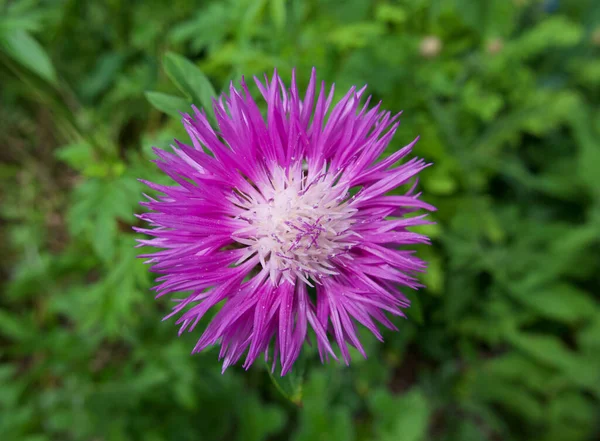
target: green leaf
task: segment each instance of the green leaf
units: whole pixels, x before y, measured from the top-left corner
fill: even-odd
[[[508,339],[513,345],[537,361],[545,365],[552,367],[564,367],[572,357],[572,354],[557,337],[551,335],[541,334],[536,334],[521,332],[517,332],[507,335]]]
[[[424,180],[423,184],[427,191],[432,194],[445,196],[455,193],[457,188],[457,182],[450,172],[449,167],[445,166],[441,164],[438,165],[426,175],[428,177]]]
[[[493,120],[501,109],[503,105],[503,98],[498,94],[489,91],[478,82],[473,80],[468,82],[462,90],[463,101],[465,109],[470,111],[474,115],[478,117],[485,122],[489,122]]]
[[[410,308],[407,309],[407,313],[408,317],[416,322],[421,325],[425,324],[424,323],[424,319],[423,310],[421,305],[421,301],[418,295],[412,291],[406,293],[411,303]]]
[[[591,439],[591,434],[593,430],[595,418],[597,413],[595,404],[589,399],[582,394],[570,391],[566,391],[556,396],[550,401],[548,413],[549,429],[546,435],[542,440],[548,441],[578,440],[582,441]]]
[[[408,19],[406,10],[399,6],[394,5],[386,3],[382,3],[377,6],[375,11],[375,15],[377,19],[381,21],[394,23],[399,24],[403,23]]]
[[[286,399],[299,406],[302,404],[303,392],[303,388],[306,370],[306,358],[301,353],[291,370],[284,377],[273,374],[270,364],[265,365],[271,379],[277,389]]]
[[[94,67],[85,77],[81,79],[81,84],[79,90],[86,101],[95,101],[103,92],[107,91],[117,78],[119,73],[122,69],[127,59],[127,54],[124,52],[112,51],[98,58]]]
[[[292,438],[295,441],[324,441],[335,440],[352,441],[355,437],[355,430],[348,405],[337,405],[333,403],[332,396],[336,390],[335,378],[340,376],[338,372],[331,370],[326,374],[322,369],[316,369],[311,371],[310,379],[306,382],[303,405],[299,412],[298,428]]]
[[[550,368],[541,365],[525,355],[515,351],[509,351],[507,353],[492,359],[483,364],[483,368],[479,370],[478,375],[482,383],[485,384],[496,379],[519,384],[535,391],[542,392],[546,391],[554,371]]]
[[[286,20],[286,0],[270,0],[270,10],[272,19],[277,29],[281,31],[285,28]]]
[[[580,330],[577,337],[578,344],[582,347],[591,351],[596,351],[600,350],[600,317],[596,314],[596,319]]]
[[[481,423],[477,424],[478,423],[468,420],[464,420],[457,422],[458,426],[455,433],[453,433],[454,437],[448,439],[459,441],[467,440],[470,441],[489,441],[486,431],[487,427],[482,425]]]
[[[514,346],[522,351],[533,359],[544,365],[557,369],[567,377],[569,381],[594,393],[600,396],[600,357],[594,352],[587,354],[583,354],[571,351],[555,336],[544,334],[535,334],[522,332],[508,333],[508,339]]]
[[[515,1],[497,0],[490,0],[486,9],[486,16],[485,27],[483,30],[488,36],[495,37],[509,37],[518,22],[516,15],[517,10],[516,8]]]
[[[253,0],[245,3],[245,10],[239,23],[239,27],[237,30],[238,35],[242,40],[246,40],[256,33],[257,29],[259,29],[261,22],[261,16],[268,0]]]
[[[0,34],[3,34],[22,30],[27,31],[39,31],[41,22],[42,14],[34,13],[36,12],[25,15],[17,15],[10,17],[3,17],[0,21]]]
[[[459,17],[465,24],[475,30],[482,31],[485,26],[485,11],[487,2],[472,2],[469,0],[453,0],[455,11],[460,11]]]
[[[188,101],[180,97],[158,92],[149,91],[145,93],[147,99],[156,109],[176,118],[181,119],[181,113],[190,110],[190,105]]]
[[[244,402],[240,417],[240,427],[238,433],[238,439],[241,441],[263,441],[270,435],[279,431],[285,423],[285,415],[282,409],[274,406],[264,405],[252,394]]]
[[[133,214],[140,199],[142,184],[128,176],[124,176],[116,179],[88,179],[76,188],[73,195],[74,200],[66,218],[71,234],[78,236],[83,234],[92,246],[97,256],[107,264],[111,264],[111,259],[115,256],[116,243],[120,236],[118,228],[117,219],[126,222],[132,222],[134,218]]]
[[[582,180],[596,195],[600,196],[600,179],[598,171],[600,168],[600,149],[598,146],[598,138],[600,134],[593,122],[591,112],[586,106],[580,105],[570,115],[570,122],[574,132],[575,137],[578,143],[580,152],[579,156],[578,175]]]
[[[534,394],[523,387],[512,384],[497,377],[485,377],[485,381],[478,381],[473,388],[477,398],[487,402],[497,403],[514,414],[521,415],[534,423],[541,421],[544,415],[542,405],[539,400]]]
[[[16,341],[22,341],[28,338],[31,334],[31,329],[32,327],[30,321],[19,315],[14,315],[7,311],[0,310],[0,334]]]
[[[543,288],[540,288],[533,291],[527,291],[515,289],[509,291],[515,299],[545,317],[558,321],[566,323],[575,323],[584,319],[595,316],[598,312],[597,307],[591,296],[584,291],[580,290],[573,286],[565,283],[560,283]]]
[[[117,236],[117,222],[110,211],[101,211],[97,218],[94,225],[94,232],[91,236],[91,244],[98,256],[107,262],[114,258],[115,250],[115,239]]]
[[[1,381],[5,384],[10,381],[13,376],[15,375],[16,371],[16,366],[9,364],[0,363],[0,381]]]
[[[163,62],[163,66],[168,76],[181,91],[195,104],[204,108],[209,115],[213,113],[208,111],[212,108],[212,101],[217,95],[211,83],[202,71],[194,64],[185,58],[175,53],[170,52],[165,55]]]
[[[543,441],[555,440],[556,441],[569,439],[584,440],[590,439],[590,434],[593,429],[595,417],[597,413],[595,403],[582,394],[570,391],[566,391],[552,398],[549,404],[548,417],[550,423],[550,427],[547,435]]]
[[[580,42],[583,36],[583,28],[581,24],[570,21],[567,17],[557,15],[542,22],[536,26],[531,28],[520,37],[512,41],[506,48],[505,53],[519,60],[532,57],[537,55],[548,49],[555,47],[570,47],[575,45]]]
[[[422,392],[417,388],[413,388],[408,392],[397,398],[393,396],[388,392],[381,389],[372,394],[369,400],[369,407],[372,413],[376,417],[375,421],[376,439],[384,441],[392,441],[396,440],[409,441],[419,441],[424,440],[427,433],[431,411],[430,405]]]
[[[364,47],[376,39],[385,31],[381,23],[362,22],[364,23],[354,23],[334,28],[334,30],[329,33],[329,40],[335,45],[343,50],[360,48]]]
[[[442,295],[445,282],[445,273],[443,263],[439,256],[429,252],[424,257],[428,263],[427,272],[423,274],[422,279],[427,288],[428,291],[437,295]]]
[[[57,78],[55,70],[50,58],[43,47],[26,31],[22,30],[16,30],[6,34],[0,34],[0,47],[13,59],[53,85],[57,85]]]
[[[66,163],[74,169],[80,171],[84,170],[94,162],[94,151],[91,145],[85,141],[72,143],[59,148],[55,150],[54,155],[60,160]]]

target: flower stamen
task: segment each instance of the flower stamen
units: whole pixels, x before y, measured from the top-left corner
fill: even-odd
[[[240,208],[240,214],[235,218],[244,221],[248,224],[233,234],[234,240],[248,246],[250,255],[258,254],[261,265],[270,272],[273,283],[279,285],[284,279],[293,284],[296,277],[307,282],[309,278],[318,283],[320,278],[335,274],[330,260],[342,257],[355,243],[349,239],[353,234],[351,227],[354,222],[352,216],[356,210],[352,208],[339,196],[340,192],[334,183],[332,177],[323,172],[309,180],[309,173],[292,167],[286,171],[276,166],[267,184],[258,187],[266,201],[256,200],[246,194],[240,195],[242,200],[250,202],[236,205]]]

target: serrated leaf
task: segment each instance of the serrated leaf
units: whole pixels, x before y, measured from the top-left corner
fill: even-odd
[[[72,143],[56,149],[54,153],[58,159],[66,163],[74,169],[80,171],[82,171],[89,167],[94,160],[94,151],[91,145],[84,141]]]
[[[126,175],[116,179],[100,179],[96,178],[85,181],[75,189],[73,196],[74,200],[67,215],[67,219],[70,232],[74,235],[84,235],[92,246],[95,252],[104,262],[109,263],[113,257],[115,252],[116,242],[120,236],[118,230],[117,219],[127,222],[133,222],[133,213],[139,201],[142,184]]]
[[[531,392],[519,385],[518,386],[495,377],[486,377],[484,381],[480,381],[475,384],[473,393],[480,399],[487,402],[497,403],[506,409],[517,415],[522,415],[532,422],[539,422],[542,418],[544,414],[542,405],[538,398]]]
[[[508,336],[509,341],[516,347],[539,362],[548,366],[561,368],[565,366],[573,355],[556,336],[541,334],[535,334],[519,332],[510,334]]]
[[[514,289],[509,291],[518,302],[525,305],[545,317],[565,323],[573,323],[598,314],[597,307],[591,296],[584,291],[578,289],[571,285],[564,283],[559,284],[537,289],[533,291],[523,291],[518,289]]]
[[[535,391],[544,392],[554,372],[553,370],[537,363],[525,355],[515,351],[511,351],[484,363],[483,367],[478,373],[484,383],[498,379],[521,385]]]
[[[176,118],[181,119],[181,112],[187,112],[190,108],[190,104],[186,99],[179,97],[159,92],[150,91],[145,93],[147,100],[158,110]]]
[[[508,339],[514,346],[522,351],[533,359],[544,365],[557,369],[564,374],[572,382],[600,396],[600,357],[593,352],[590,354],[582,354],[570,350],[555,336],[547,334],[536,334],[521,332],[508,333]]]

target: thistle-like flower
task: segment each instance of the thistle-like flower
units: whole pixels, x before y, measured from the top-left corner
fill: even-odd
[[[182,115],[192,146],[176,140],[171,154],[156,148],[158,166],[176,182],[172,187],[142,181],[161,195],[143,203],[150,211],[139,216],[154,228],[135,230],[154,237],[139,243],[163,249],[145,256],[158,276],[157,296],[185,291],[166,318],[178,316],[179,334],[193,330],[209,310],[218,310],[193,349],[193,354],[220,342],[224,370],[244,356],[246,369],[263,353],[267,360],[272,350],[273,368],[279,359],[282,376],[290,370],[304,343],[313,334],[322,360],[337,358],[330,339],[334,339],[345,362],[350,363],[349,344],[366,356],[357,332],[358,323],[382,340],[377,324],[397,330],[386,314],[401,316],[410,303],[398,288],[420,288],[414,275],[426,265],[404,246],[429,242],[426,236],[408,231],[408,227],[429,223],[423,216],[405,216],[419,209],[435,210],[415,193],[416,175],[430,164],[415,158],[395,167],[410,152],[417,139],[384,159],[378,161],[397,129],[399,116],[380,110],[380,103],[369,110],[370,96],[361,108],[360,101],[365,89],[352,88],[331,110],[334,87],[327,93],[323,82],[315,101],[317,73],[313,70],[304,99],[300,98],[294,75],[288,90],[275,70],[272,79],[254,80],[267,105],[264,118],[242,79],[240,91],[231,84],[230,93],[213,103],[219,131],[212,128],[204,112],[193,106],[193,114]],[[408,188],[400,195],[389,193],[405,184]]]

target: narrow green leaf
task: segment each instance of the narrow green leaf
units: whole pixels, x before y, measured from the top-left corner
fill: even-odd
[[[284,29],[286,21],[286,0],[271,0],[270,5],[270,10],[272,19],[276,27],[280,31]]]
[[[180,90],[195,104],[204,108],[208,113],[213,114],[207,110],[212,108],[212,99],[217,95],[211,83],[202,71],[194,64],[185,58],[175,53],[170,52],[165,55],[163,61],[163,65],[166,72],[169,77]]]
[[[49,57],[44,48],[27,32],[23,30],[16,30],[0,36],[0,47],[4,50],[6,54],[19,63],[53,85],[57,85],[57,78],[55,70]]]
[[[158,92],[149,91],[145,93],[147,100],[158,110],[176,118],[181,118],[181,112],[189,111],[190,105],[188,101],[180,97]]]
[[[254,35],[259,27],[260,17],[267,3],[267,0],[255,0],[247,2],[247,6],[239,27],[239,35],[243,40],[247,40],[250,36]]]

